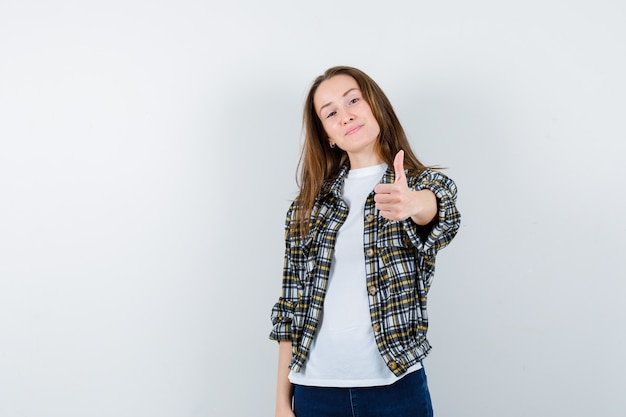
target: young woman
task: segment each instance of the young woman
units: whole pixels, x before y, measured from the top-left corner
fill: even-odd
[[[276,417],[432,417],[432,408],[422,361],[431,349],[426,337],[427,321],[426,297],[433,278],[436,253],[453,239],[459,227],[460,215],[455,206],[456,187],[453,181],[438,171],[425,167],[416,157],[388,99],[378,85],[362,71],[349,67],[333,67],[314,81],[305,103],[304,116],[305,141],[300,163],[300,192],[287,212],[282,293],[272,312],[273,329],[269,337],[279,342],[279,362],[276,402]]]

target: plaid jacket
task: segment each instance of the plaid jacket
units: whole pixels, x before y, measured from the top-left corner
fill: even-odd
[[[460,225],[460,215],[455,205],[457,189],[454,182],[441,173],[428,169],[416,177],[407,177],[409,187],[414,190],[429,189],[436,195],[439,209],[437,218],[428,226],[418,226],[410,218],[403,221],[391,221],[383,218],[375,208],[374,191],[367,197],[364,215],[364,237],[363,248],[371,321],[378,349],[390,370],[398,376],[427,355],[431,348],[426,337],[428,323],[426,303],[428,291],[434,276],[436,253],[453,239]],[[287,212],[282,294],[272,310],[272,328],[270,340],[292,340],[293,354],[290,368],[295,372],[299,371],[305,362],[320,319],[337,233],[347,216],[348,208],[341,196],[343,181],[349,169],[347,165],[342,167],[335,179],[330,181],[316,200],[311,217],[311,230],[304,240],[291,237],[287,230],[294,217],[295,202]],[[393,168],[388,168],[382,179],[381,183],[393,183]]]

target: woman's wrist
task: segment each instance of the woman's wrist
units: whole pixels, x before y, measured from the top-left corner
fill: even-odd
[[[435,217],[437,213],[437,200],[435,194],[431,191],[426,189],[424,190],[414,191],[414,202],[415,212],[409,217],[417,224],[423,226],[429,224]]]

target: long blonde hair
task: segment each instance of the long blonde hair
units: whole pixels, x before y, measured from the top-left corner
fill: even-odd
[[[346,66],[336,66],[329,69],[315,79],[309,91],[305,102],[303,114],[304,143],[298,167],[298,176],[299,194],[296,200],[295,221],[291,223],[290,233],[302,237],[308,233],[310,227],[309,221],[316,197],[320,194],[325,182],[335,177],[341,167],[348,159],[347,153],[337,147],[331,149],[327,140],[328,136],[315,110],[314,96],[321,83],[333,77],[341,74],[350,76],[356,81],[380,128],[380,133],[374,149],[378,155],[388,166],[393,166],[394,157],[399,150],[404,150],[404,167],[414,176],[427,168],[417,159],[411,149],[410,144],[389,100],[376,82],[363,72],[355,68]]]

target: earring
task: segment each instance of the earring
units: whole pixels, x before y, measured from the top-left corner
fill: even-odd
[[[333,149],[337,146],[333,143],[330,143],[330,148],[334,148]]]

